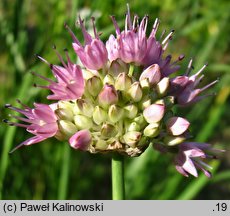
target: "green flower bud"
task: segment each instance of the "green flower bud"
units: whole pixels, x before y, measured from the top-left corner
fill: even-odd
[[[137,147],[142,148],[150,146],[149,145],[149,138],[144,136],[142,136],[140,140],[137,144]]]
[[[109,107],[108,114],[109,120],[113,123],[115,123],[119,121],[123,116],[124,114],[124,110],[119,107],[116,105],[112,105]]]
[[[113,60],[109,68],[109,72],[112,76],[117,77],[120,73],[124,72],[128,72],[128,68],[127,64],[122,61],[123,60],[118,59],[114,61]]]
[[[146,78],[141,80],[140,79],[140,84],[142,88],[142,89],[146,89],[149,90],[150,88],[150,84],[148,79]]]
[[[63,109],[67,110],[71,110],[72,112],[74,105],[74,103],[67,101],[60,100],[59,102],[58,100],[58,103],[57,107]]]
[[[94,76],[92,77],[86,81],[86,88],[90,95],[91,94],[93,96],[97,96],[101,90],[103,85],[102,86],[102,82],[100,78],[96,76]]]
[[[139,124],[139,125],[141,129],[147,125],[147,123],[143,115],[142,114],[134,118],[134,121]]]
[[[152,104],[152,101],[148,96],[144,98],[138,103],[140,104],[140,108],[143,110]]]
[[[93,123],[91,119],[85,116],[81,115],[75,115],[74,118],[74,122],[76,126],[80,129],[90,129],[92,127]]]
[[[128,96],[135,102],[137,102],[141,100],[143,93],[142,95],[142,90],[140,85],[139,82],[134,82],[128,90]]]
[[[173,96],[168,96],[164,98],[164,101],[165,105],[168,109],[172,108],[172,107],[175,103],[175,97]]]
[[[95,149],[100,150],[106,150],[108,147],[108,145],[106,141],[105,140],[101,140],[101,139],[97,141],[96,141],[95,145]]]
[[[138,123],[134,122],[125,121],[125,128],[127,132],[130,131],[140,131],[140,127]]]
[[[144,135],[148,137],[152,137],[150,138],[156,137],[159,133],[159,123],[152,123],[148,125],[144,130]]]
[[[135,105],[131,104],[129,105],[128,105],[124,107],[125,113],[124,115],[126,115],[124,116],[128,118],[131,119],[135,118],[138,112],[138,109]]]
[[[106,84],[101,91],[98,96],[98,101],[101,106],[105,108],[108,108],[109,105],[116,104],[118,101],[118,94],[116,90],[113,85]]]
[[[107,120],[107,116],[108,118],[106,111],[104,111],[101,107],[97,106],[96,106],[93,113],[93,121],[98,125],[99,125]]]
[[[180,144],[186,140],[186,137],[184,136],[166,136],[163,141],[166,145],[171,146],[177,145]]]
[[[87,80],[93,77],[94,76],[96,75],[91,71],[86,69],[82,69],[82,74],[84,79]]]
[[[76,126],[76,125],[71,122],[67,120],[62,120],[58,121],[58,126],[61,133],[61,134],[65,136],[65,138],[68,138],[77,132],[78,130]]]
[[[141,138],[141,133],[137,131],[130,131],[126,133],[123,137],[125,143],[132,147],[135,147],[138,142]]]
[[[115,128],[116,127],[110,124],[107,123],[103,124],[103,125],[101,129],[101,134],[102,138],[109,138],[114,137],[117,133],[117,129]]]
[[[163,77],[165,78],[161,79],[161,81],[157,84],[156,89],[157,92],[159,96],[164,96],[167,92],[169,85],[169,77]]]
[[[125,91],[131,87],[132,81],[130,77],[125,73],[123,72],[124,73],[120,73],[117,78],[115,82],[115,86],[116,90],[118,90]]]
[[[59,109],[55,110],[55,114],[57,115],[59,119],[71,121],[73,120],[73,115],[74,117],[73,111],[71,109],[57,108]]]
[[[104,86],[106,84],[114,85],[114,79],[112,75],[108,74],[104,77],[103,82]]]
[[[92,104],[87,100],[81,99],[77,99],[74,107],[74,114],[80,114],[84,115],[88,117],[92,117],[94,108]]]

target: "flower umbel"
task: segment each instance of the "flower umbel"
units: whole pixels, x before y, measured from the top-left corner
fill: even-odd
[[[85,43],[82,45],[69,27],[65,25],[73,40],[73,47],[83,66],[72,63],[66,50],[67,64],[62,58],[58,52],[54,49],[63,66],[53,65],[38,55],[38,58],[50,66],[56,81],[49,79],[38,74],[34,74],[49,82],[48,86],[37,86],[51,90],[53,95],[48,95],[48,99],[59,101],[54,105],[36,104],[34,110],[24,105],[24,110],[7,105],[7,107],[26,116],[26,118],[11,116],[30,124],[13,123],[5,120],[8,124],[23,127],[35,136],[21,143],[16,149],[22,146],[37,143],[53,136],[60,140],[68,140],[71,147],[75,149],[96,153],[117,152],[124,155],[133,156],[138,156],[143,153],[150,144],[157,150],[163,153],[169,152],[175,155],[175,164],[178,171],[185,176],[191,175],[197,176],[197,169],[201,170],[210,178],[210,172],[206,169],[211,168],[202,160],[215,157],[216,150],[213,150],[209,144],[186,141],[191,138],[189,130],[190,124],[188,120],[175,114],[173,107],[178,105],[182,107],[191,105],[212,94],[199,95],[204,91],[216,83],[216,80],[202,88],[197,87],[205,75],[200,75],[207,65],[203,66],[196,74],[189,76],[192,66],[192,59],[189,63],[187,71],[182,76],[173,76],[174,72],[179,70],[178,62],[183,59],[185,55],[180,55],[176,61],[171,63],[172,55],[163,56],[174,33],[173,29],[162,41],[158,41],[156,35],[160,20],[156,19],[149,36],[146,33],[149,17],[145,16],[140,22],[136,14],[132,19],[129,8],[125,17],[125,29],[121,31],[114,17],[111,18],[115,28],[116,35],[111,35],[104,45],[96,30],[94,17],[92,20],[94,33],[94,38],[88,33],[80,16],[79,22],[84,38]]]

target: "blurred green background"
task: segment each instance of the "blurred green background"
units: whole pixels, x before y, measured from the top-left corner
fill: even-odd
[[[173,165],[170,155],[161,155],[150,147],[140,158],[125,158],[126,177],[126,199],[230,199],[230,156],[229,152],[230,138],[230,105],[229,101],[230,85],[230,24],[230,2],[226,0],[215,1],[205,0],[150,0],[141,1],[129,1],[132,14],[136,13],[141,17],[148,13],[149,17],[149,31],[156,17],[160,17],[161,23],[158,33],[158,39],[165,28],[169,32],[172,28],[176,31],[173,40],[170,44],[167,53],[172,53],[175,60],[182,52],[186,57],[182,63],[181,75],[186,67],[190,57],[194,57],[195,73],[205,62],[209,63],[203,85],[219,77],[221,81],[211,90],[217,93],[216,97],[208,98],[194,106],[179,111],[181,116],[186,116],[192,123],[191,127],[194,135],[194,140],[211,143],[227,150],[220,159],[211,163],[213,167],[213,178],[209,179],[202,174],[197,178],[192,177],[186,178],[177,173]],[[55,43],[58,50],[63,54],[63,49],[68,47],[72,59],[77,59],[71,47],[71,38],[63,25],[65,20],[76,34],[78,38],[83,39],[79,29],[75,28],[75,21],[79,14],[88,21],[87,26],[91,28],[90,16],[96,17],[97,30],[103,33],[101,37],[104,41],[115,30],[108,15],[115,15],[120,26],[124,26],[124,16],[126,9],[126,1],[118,0],[112,1],[98,0],[94,1],[86,0],[68,0],[64,1],[50,0],[43,1],[27,0],[0,0],[0,7],[0,115],[1,119],[8,118],[9,111],[4,108],[5,103],[16,105],[17,98],[32,106],[34,101],[39,102],[50,103],[45,98],[49,92],[32,87],[34,83],[43,83],[40,79],[32,76],[29,72],[34,71],[44,76],[52,77],[51,72],[46,65],[35,59],[34,54],[37,53],[53,63],[60,64],[51,46]],[[10,155],[8,153],[12,148],[29,137],[30,135],[20,128],[10,127],[1,122],[0,127],[0,199],[111,199],[110,155],[93,155],[72,150],[66,143],[61,143],[52,138],[42,143],[20,149]]]

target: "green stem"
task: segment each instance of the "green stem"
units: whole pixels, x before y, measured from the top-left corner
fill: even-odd
[[[125,193],[124,176],[124,160],[123,156],[116,154],[114,154],[112,158],[112,195],[112,199],[115,200],[124,200],[125,198]]]

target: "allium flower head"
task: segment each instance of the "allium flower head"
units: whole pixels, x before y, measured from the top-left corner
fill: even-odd
[[[65,24],[73,40],[73,48],[83,64],[83,68],[76,64],[72,63],[66,50],[67,62],[66,64],[59,53],[55,50],[63,66],[53,65],[38,55],[38,58],[49,65],[56,79],[56,82],[37,74],[36,75],[49,82],[49,86],[39,86],[50,90],[54,93],[47,98],[57,100],[55,109],[51,109],[51,105],[35,104],[35,108],[31,109],[24,105],[24,110],[9,106],[10,108],[23,114],[28,118],[14,117],[30,124],[11,123],[7,122],[12,125],[24,127],[35,136],[23,142],[20,146],[36,143],[53,136],[60,140],[68,140],[72,148],[93,153],[117,152],[124,155],[133,156],[138,156],[143,153],[150,144],[157,150],[163,153],[171,153],[175,155],[175,162],[177,170],[185,176],[192,175],[197,177],[197,169],[201,169],[207,176],[211,175],[206,169],[207,165],[201,160],[212,157],[207,152],[215,153],[209,144],[186,141],[191,138],[189,129],[190,125],[189,120],[175,115],[173,108],[177,105],[183,106],[190,105],[209,95],[199,95],[218,81],[214,81],[202,88],[196,88],[203,77],[202,72],[206,65],[195,74],[189,76],[192,66],[192,61],[189,62],[188,70],[181,76],[173,76],[173,73],[179,69],[178,62],[183,59],[185,55],[180,55],[176,61],[171,63],[172,55],[163,56],[175,30],[169,33],[162,42],[157,40],[156,33],[160,22],[156,19],[149,36],[145,35],[149,17],[145,16],[139,23],[137,14],[132,21],[129,7],[125,19],[125,29],[121,31],[114,17],[111,18],[115,28],[116,36],[111,35],[105,44],[100,40],[93,20],[94,38],[88,33],[80,16],[79,23],[84,36],[85,44],[81,44],[69,27]]]

